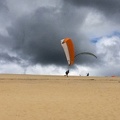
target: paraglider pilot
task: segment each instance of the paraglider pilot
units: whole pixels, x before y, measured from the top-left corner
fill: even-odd
[[[68,69],[66,72],[65,72],[67,77],[68,77],[69,71]]]
[[[89,73],[87,73],[87,76],[89,76]]]

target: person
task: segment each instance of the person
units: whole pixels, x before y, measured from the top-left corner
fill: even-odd
[[[65,72],[67,77],[68,77],[69,71],[68,69],[66,72]]]
[[[89,76],[89,73],[87,73],[87,76]]]

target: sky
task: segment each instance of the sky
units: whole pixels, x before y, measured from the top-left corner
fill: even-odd
[[[74,44],[75,50],[75,54],[78,54],[80,52],[89,52],[94,53],[97,57],[97,59],[91,56],[87,55],[82,55],[77,58],[74,65],[70,67],[70,75],[80,75],[85,76],[88,72],[92,76],[120,76],[120,6],[120,0],[33,0],[0,0],[0,73],[27,74],[35,74],[58,75],[64,75],[66,70],[68,69],[67,61],[60,41],[64,38],[68,37],[72,39]]]

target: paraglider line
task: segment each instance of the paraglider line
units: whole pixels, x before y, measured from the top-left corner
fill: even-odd
[[[83,52],[81,53],[77,53],[79,54],[75,55],[75,58],[80,55],[85,54],[91,55],[95,57],[96,58],[98,57],[92,53],[88,52]]]

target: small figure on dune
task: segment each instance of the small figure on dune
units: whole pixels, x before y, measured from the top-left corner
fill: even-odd
[[[89,76],[89,73],[87,73],[87,76]]]
[[[69,71],[68,69],[65,73],[67,75],[64,75],[68,77]]]

